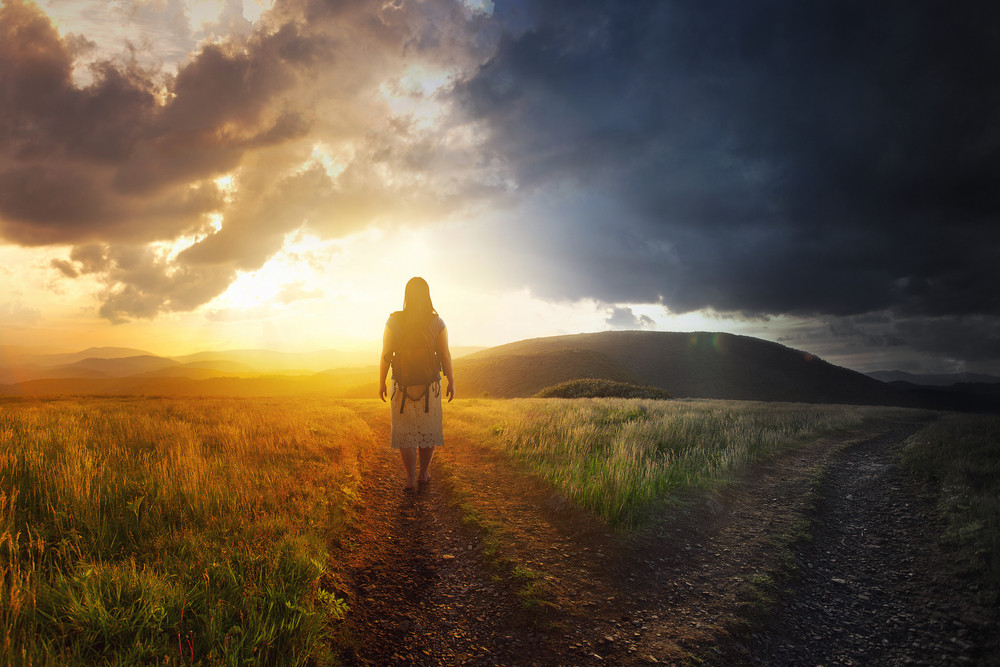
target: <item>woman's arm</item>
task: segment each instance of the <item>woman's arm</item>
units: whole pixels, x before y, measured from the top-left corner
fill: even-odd
[[[380,368],[379,375],[380,385],[379,396],[384,403],[388,392],[386,381],[387,374],[389,370],[392,357],[392,330],[387,326],[384,328],[382,352],[380,360]]]
[[[455,388],[452,359],[448,342],[448,337],[447,328],[444,328],[439,335],[437,343],[439,357],[442,363],[443,370],[448,382],[446,393],[449,402],[454,399]]]

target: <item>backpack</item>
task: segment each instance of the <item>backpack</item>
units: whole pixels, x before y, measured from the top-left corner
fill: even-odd
[[[425,404],[425,413],[429,411],[430,386],[440,380],[439,372],[441,365],[435,350],[437,318],[434,318],[425,327],[409,328],[400,325],[391,363],[393,378],[403,393],[400,406],[400,414],[403,414],[407,398],[415,401],[423,397]],[[414,397],[409,394],[409,387],[423,387],[424,392]]]

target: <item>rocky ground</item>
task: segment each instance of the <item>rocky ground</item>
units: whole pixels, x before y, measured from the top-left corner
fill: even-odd
[[[841,665],[894,664],[942,665],[995,663],[998,631],[996,609],[977,584],[956,577],[937,539],[943,532],[920,488],[906,476],[892,455],[909,429],[904,426],[850,448],[829,465],[812,541],[796,555],[800,579],[781,600],[777,611],[763,630],[752,635],[747,653],[755,664],[806,664]]]
[[[348,641],[339,657],[348,664],[502,664],[537,665],[695,663],[720,664],[981,664],[997,660],[997,602],[954,575],[936,539],[941,530],[916,488],[893,461],[892,453],[920,423],[894,423],[857,434],[818,441],[750,471],[740,481],[712,497],[691,498],[636,535],[617,536],[535,479],[475,443],[452,438],[433,466],[434,479],[415,494],[404,494],[398,454],[386,448],[367,451],[358,465],[361,475],[356,545],[346,555],[347,596],[352,609],[344,628]],[[496,523],[491,536],[500,542],[499,554],[488,553],[481,524],[468,526],[468,508]],[[388,442],[388,419],[370,418],[377,442]],[[511,574],[512,563],[531,573],[534,589],[525,591],[525,577]]]

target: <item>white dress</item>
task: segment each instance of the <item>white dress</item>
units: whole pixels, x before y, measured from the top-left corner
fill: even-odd
[[[439,380],[430,386],[430,390],[426,404],[428,411],[425,411],[424,387],[409,387],[411,399],[407,400],[402,414],[400,414],[400,403],[403,399],[403,390],[394,381],[391,400],[391,446],[395,449],[415,447],[437,447],[443,444],[441,383]]]

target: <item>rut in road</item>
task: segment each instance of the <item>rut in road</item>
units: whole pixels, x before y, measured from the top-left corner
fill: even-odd
[[[916,483],[897,464],[894,455],[913,429],[911,424],[896,424],[891,431],[852,446],[828,466],[812,544],[798,555],[800,578],[764,631],[753,636],[749,658],[754,664],[781,665],[818,664],[830,665],[977,664],[996,663],[998,616],[978,599],[976,585],[954,575],[947,554],[938,543],[942,530]]]

